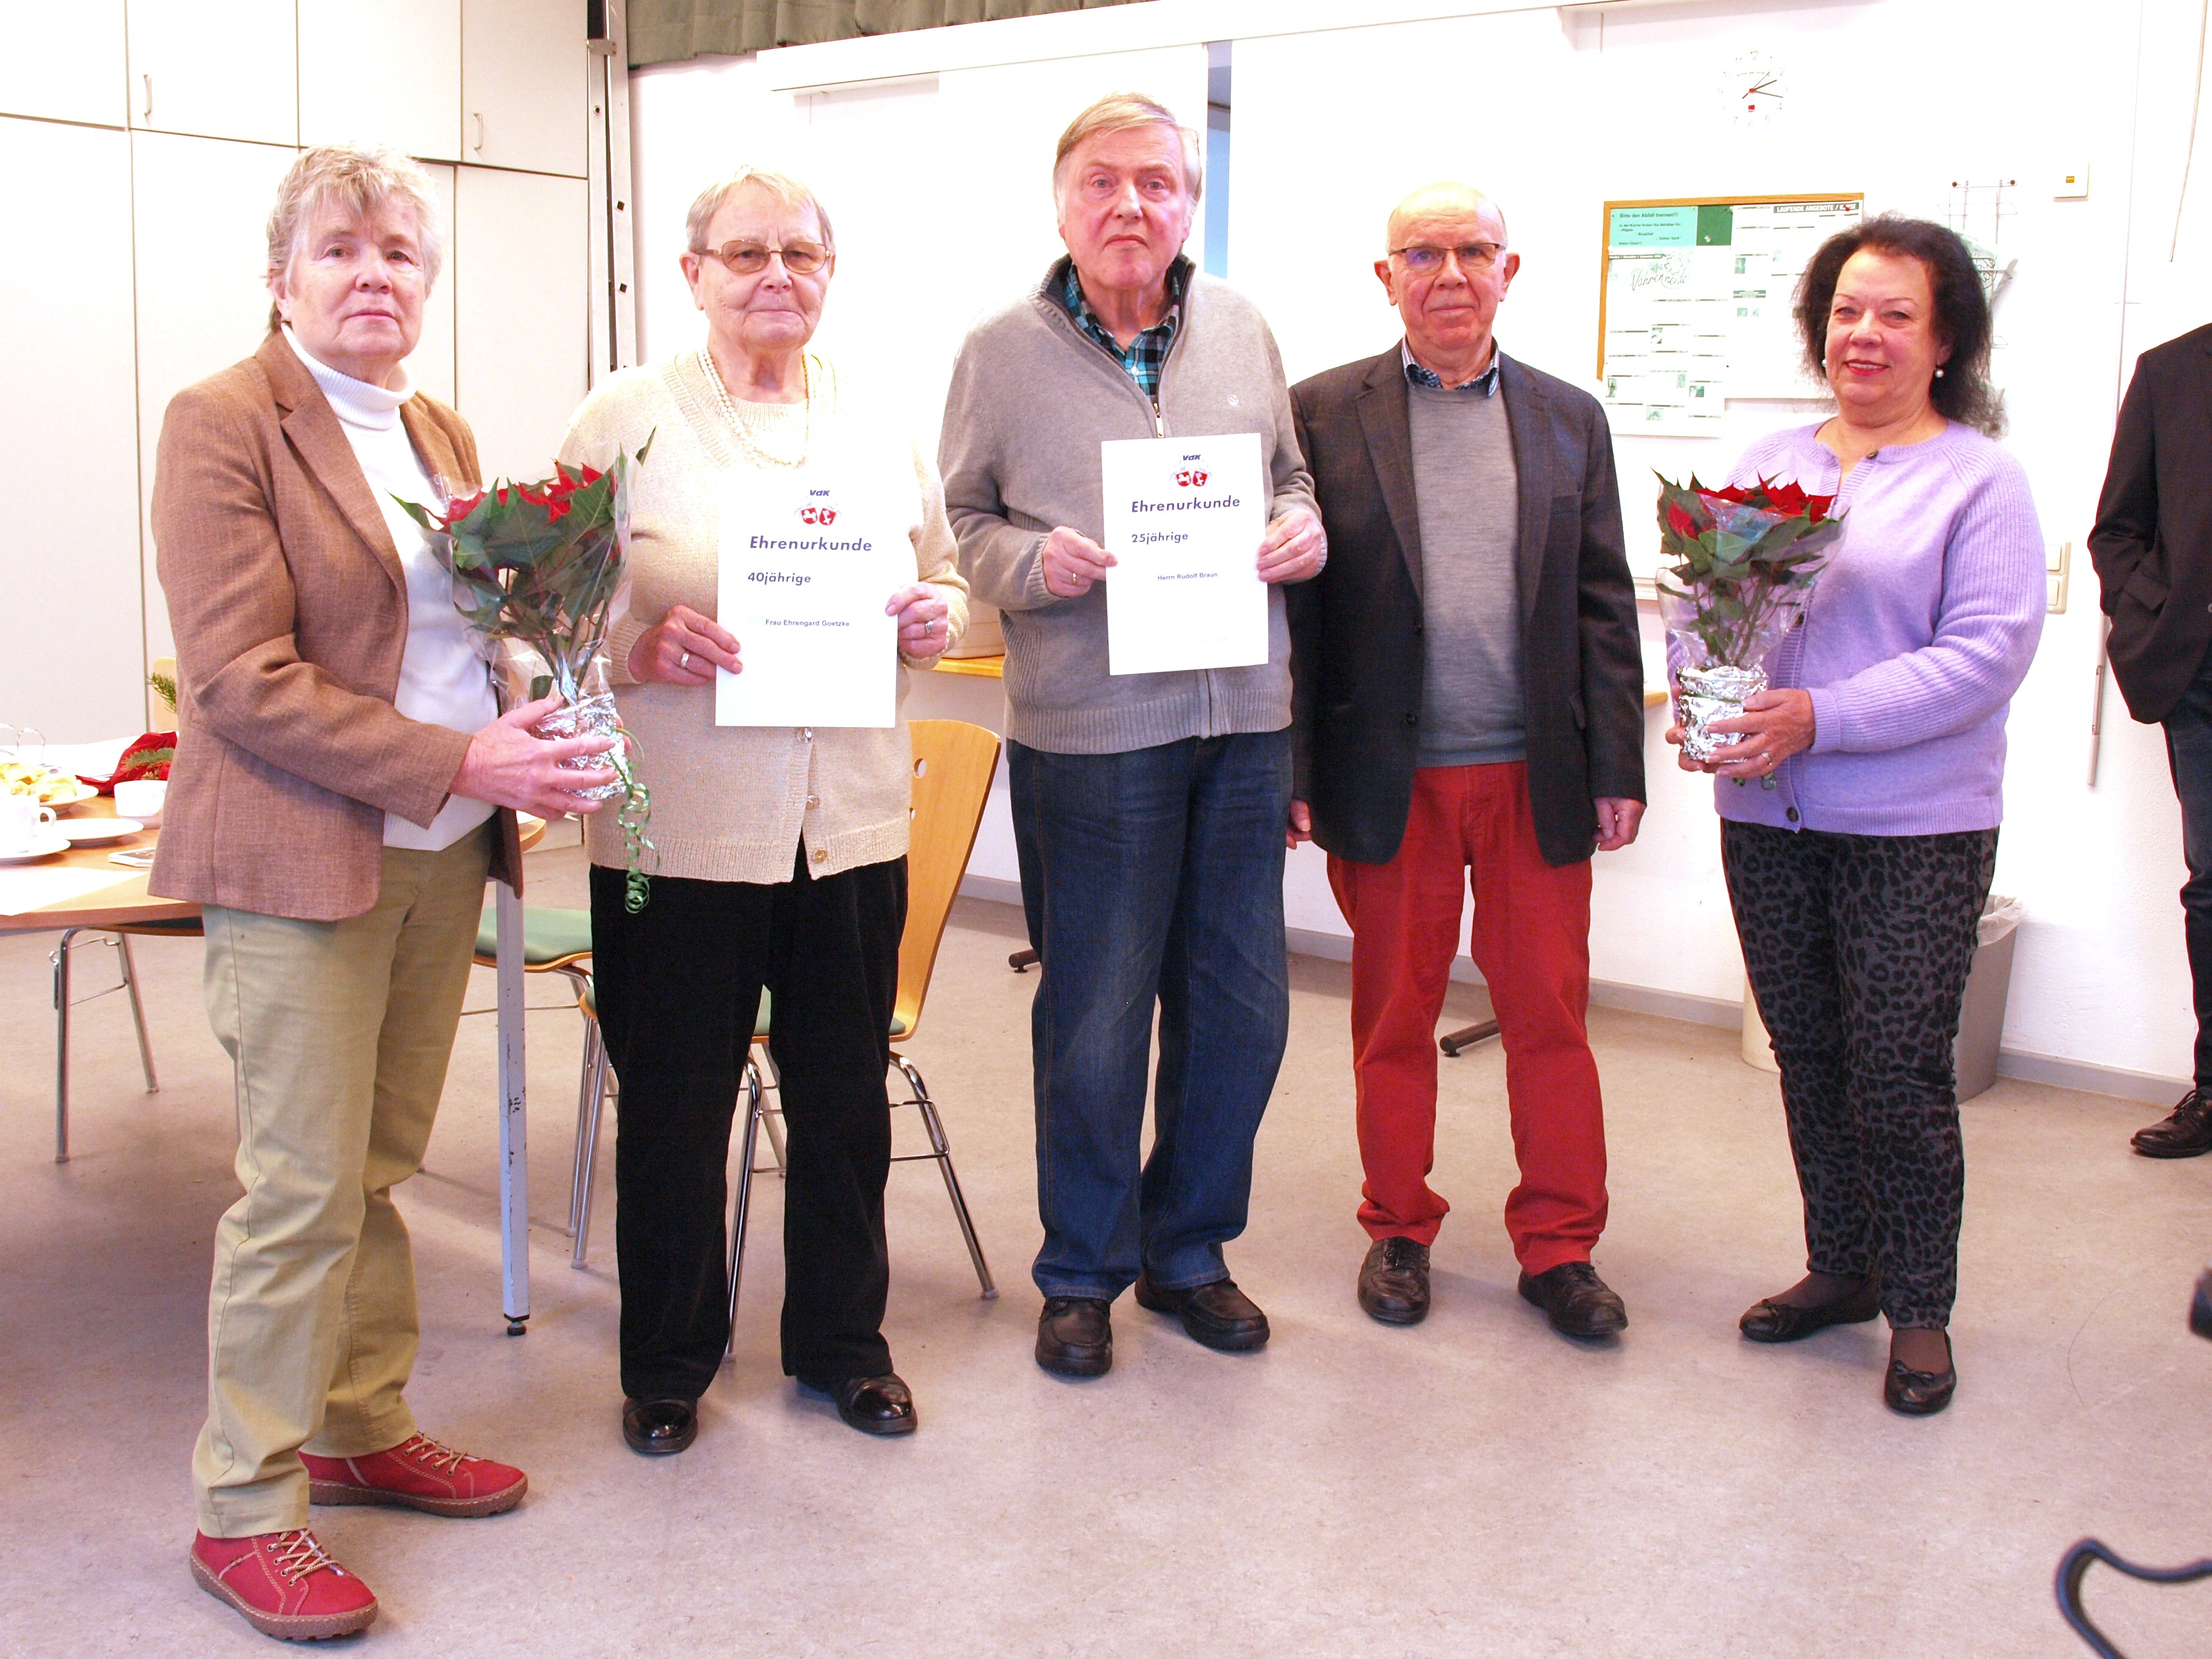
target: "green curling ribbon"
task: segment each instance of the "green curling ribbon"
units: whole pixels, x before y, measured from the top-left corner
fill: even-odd
[[[635,775],[630,751],[637,741],[626,731],[614,750],[609,751],[608,759],[625,792],[616,814],[616,823],[623,836],[626,852],[625,911],[635,915],[645,907],[650,897],[649,878],[643,866],[649,854],[657,868],[657,849],[647,833],[651,814],[650,791]]]

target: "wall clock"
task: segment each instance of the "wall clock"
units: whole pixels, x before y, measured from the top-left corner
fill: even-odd
[[[1736,52],[1723,67],[1720,76],[1720,95],[1734,122],[1741,127],[1760,127],[1771,124],[1786,109],[1790,90],[1784,64],[1774,54],[1756,48]]]

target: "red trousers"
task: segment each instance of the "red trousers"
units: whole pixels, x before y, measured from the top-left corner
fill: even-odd
[[[1553,868],[1538,850],[1523,763],[1419,769],[1401,848],[1387,865],[1328,860],[1330,884],[1353,935],[1352,1015],[1358,1138],[1365,1179],[1358,1219],[1373,1238],[1401,1236],[1431,1243],[1449,1206],[1426,1182],[1433,1166],[1438,1056],[1435,1036],[1458,937],[1464,871],[1474,900],[1470,953],[1486,982],[1504,1043],[1511,1131],[1522,1180],[1505,1200],[1504,1222],[1518,1262],[1531,1275],[1589,1255],[1607,1219],[1606,1158],[1599,1078],[1587,1040],[1590,863]]]

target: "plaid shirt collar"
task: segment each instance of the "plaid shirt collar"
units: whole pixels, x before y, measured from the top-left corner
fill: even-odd
[[[1409,346],[1401,339],[1401,361],[1405,375],[1410,385],[1430,390],[1449,390],[1464,392],[1478,392],[1485,398],[1495,396],[1498,388],[1502,354],[1494,342],[1488,366],[1474,378],[1455,386],[1447,388],[1440,377],[1415,361],[1411,355]]]
[[[1126,352],[1098,319],[1084,294],[1072,258],[1062,261],[1059,295],[1078,328],[1119,362],[1149,398],[1157,398],[1162,370],[1180,325],[1182,309],[1193,266],[1188,258],[1179,254],[1166,272],[1167,308],[1161,323],[1136,335]]]

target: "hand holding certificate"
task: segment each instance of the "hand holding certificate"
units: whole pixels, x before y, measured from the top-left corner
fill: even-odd
[[[1258,665],[1269,658],[1269,602],[1255,558],[1266,527],[1268,501],[1256,433],[1102,442],[1105,547],[1115,561],[1108,585],[1109,665],[1114,675]]]
[[[726,487],[720,502],[720,618],[738,641],[743,672],[717,667],[715,720],[720,726],[889,727],[896,724],[900,618],[888,611],[886,600],[914,582],[914,550],[898,514],[871,501],[842,479],[808,469],[779,479],[748,475]]]

